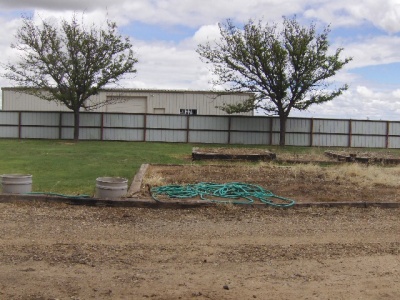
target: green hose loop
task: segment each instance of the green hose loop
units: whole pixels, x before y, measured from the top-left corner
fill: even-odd
[[[66,198],[71,199],[83,199],[90,198],[90,196],[88,195],[68,195],[56,193],[50,192],[31,192],[26,194],[33,195],[43,195],[54,196]]]
[[[253,204],[255,199],[256,199],[265,204],[276,207],[289,207],[295,204],[294,200],[275,195],[271,191],[263,189],[261,186],[237,182],[221,184],[206,182],[201,182],[196,184],[182,185],[169,185],[151,188],[150,190],[152,197],[155,201],[160,201],[159,196],[164,195],[170,198],[183,199],[199,197],[203,200],[214,203]],[[279,199],[281,203],[274,202],[274,199]],[[222,199],[229,199],[227,200],[219,200]]]

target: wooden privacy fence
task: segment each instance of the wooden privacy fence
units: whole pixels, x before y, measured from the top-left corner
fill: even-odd
[[[148,141],[195,143],[246,144],[279,145],[279,121],[278,117],[252,116],[219,116],[169,115],[81,112],[80,140],[91,140]],[[382,121],[306,118],[288,118],[287,125],[286,144],[297,146],[347,147],[400,148],[400,121]],[[73,112],[0,111],[0,138],[37,139],[73,139]]]

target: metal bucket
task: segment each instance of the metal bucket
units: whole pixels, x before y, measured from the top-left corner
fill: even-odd
[[[1,177],[2,193],[5,194],[19,194],[30,193],[32,190],[32,175],[26,174],[4,174],[0,176]]]
[[[98,198],[113,199],[122,197],[127,194],[128,184],[128,180],[124,178],[116,177],[100,177],[96,179],[96,188],[95,197]]]

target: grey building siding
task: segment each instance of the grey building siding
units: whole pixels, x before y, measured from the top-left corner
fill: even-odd
[[[91,97],[87,100],[87,104],[94,104],[106,101],[107,99],[116,102],[110,104],[104,105],[92,111],[97,112],[110,112],[129,113],[152,114],[162,112],[166,114],[180,114],[181,110],[195,110],[198,115],[228,115],[218,107],[225,103],[232,104],[242,102],[252,96],[248,93],[219,94],[217,92],[207,91],[173,90],[150,90],[128,89],[104,89],[97,95]],[[53,101],[49,102],[28,94],[21,93],[19,88],[2,88],[2,109],[6,111],[70,111],[67,107]],[[239,115],[253,115],[253,111],[246,113],[242,113]]]

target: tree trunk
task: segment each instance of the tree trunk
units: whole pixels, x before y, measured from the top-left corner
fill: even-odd
[[[287,117],[285,115],[281,115],[279,116],[280,124],[280,133],[279,146],[284,147],[286,143],[285,139],[286,133],[286,125]]]
[[[74,141],[77,142],[78,142],[79,138],[79,134],[80,120],[80,113],[79,108],[76,110],[74,110]]]

